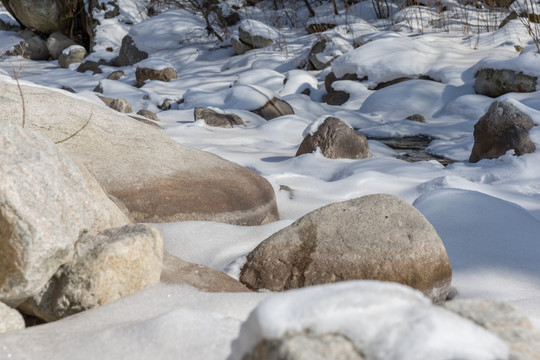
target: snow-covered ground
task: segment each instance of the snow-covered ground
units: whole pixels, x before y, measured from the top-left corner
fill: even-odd
[[[540,75],[540,59],[523,24],[517,19],[498,31],[498,24],[505,15],[448,2],[448,13],[429,12],[421,8],[390,8],[393,18],[377,21],[370,0],[350,7],[335,18],[329,15],[329,4],[315,9],[322,19],[329,16],[341,25],[325,33],[345,44],[334,52],[341,55],[330,68],[339,76],[349,72],[368,77],[367,83],[343,82],[340,89],[352,93],[349,101],[340,107],[323,104],[324,79],[330,70],[308,71],[301,67],[318,35],[305,33],[306,9],[299,9],[293,14],[299,28],[290,27],[283,11],[242,10],[241,17],[271,22],[280,35],[275,45],[236,56],[232,47],[206,35],[204,19],[177,9],[149,19],[135,7],[124,6],[122,16],[134,22],[132,34],[145,51],[175,67],[179,78],[168,83],[152,81],[136,89],[135,67],[123,67],[126,76],[117,81],[106,80],[108,74],[117,68],[103,66],[103,75],[60,68],[56,62],[25,61],[19,81],[57,88],[68,87],[92,101],[97,101],[93,89],[101,82],[105,96],[126,98],[135,111],[145,108],[157,113],[166,134],[180,143],[208,151],[246,167],[265,177],[274,187],[282,221],[257,227],[242,227],[210,222],[187,222],[156,224],[164,233],[166,250],[188,261],[203,264],[236,277],[246,255],[261,241],[306,213],[324,205],[374,193],[395,194],[418,208],[435,227],[446,246],[453,269],[453,284],[459,297],[506,300],[524,311],[540,327],[540,151],[517,157],[510,152],[497,159],[467,162],[473,145],[473,127],[495,99],[474,93],[474,74],[482,64]],[[3,336],[0,340],[0,356],[15,358],[156,358],[225,359],[231,353],[231,342],[237,337],[241,323],[268,293],[238,294],[204,294],[186,286],[158,285],[109,305],[51,324]],[[294,156],[308,126],[328,115],[338,117],[371,138],[383,138],[422,135],[434,138],[426,151],[457,161],[445,167],[435,159],[412,163],[399,159],[400,153],[375,140],[368,140],[373,158],[360,160],[328,159],[317,153]],[[230,129],[214,128],[193,120],[193,106],[212,106],[241,116],[247,125]],[[112,58],[130,26],[115,20],[104,20],[96,52],[90,58]],[[296,113],[267,121],[246,110],[270,94],[278,95],[292,105]],[[540,92],[524,94],[509,93],[498,98],[510,102],[540,124]],[[20,61],[15,57],[1,57],[0,72],[5,79],[11,78]],[[422,75],[434,80],[409,80],[374,92],[373,85],[400,77]],[[0,32],[0,47],[6,50],[19,40],[14,32]],[[185,101],[164,112],[157,108],[166,98]],[[530,130],[531,140],[540,148],[540,126]],[[412,122],[404,118],[420,112],[427,123]],[[101,49],[111,46],[116,50],[112,55]],[[520,56],[516,46],[526,48]],[[365,45],[353,50],[353,43]],[[308,87],[311,95],[301,94]]]

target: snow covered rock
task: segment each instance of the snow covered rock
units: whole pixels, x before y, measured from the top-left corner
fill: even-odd
[[[334,59],[353,49],[352,45],[348,42],[338,37],[332,37],[323,36],[320,40],[315,43],[308,54],[308,70],[321,70],[328,67]]]
[[[513,70],[503,69],[482,68],[477,72],[474,87],[475,93],[488,96],[495,98],[510,92],[532,92],[536,91],[537,78],[533,76],[527,75],[521,72],[517,72]]]
[[[83,232],[88,231],[92,225],[94,216],[91,206],[91,199],[80,171],[74,163],[48,139],[43,136],[5,122],[0,129],[0,173],[2,177],[0,184],[0,265],[0,300],[15,307],[26,298],[38,292],[54,274],[59,267],[71,259],[75,242]]]
[[[205,266],[188,262],[181,259],[167,252],[164,253],[163,268],[161,276],[161,282],[168,284],[187,284],[196,288],[201,291],[208,292],[251,292],[248,288],[235,279],[222,272],[217,271]]]
[[[143,86],[147,80],[155,80],[167,82],[177,78],[177,73],[173,66],[169,63],[163,59],[155,58],[151,58],[142,61],[136,64],[136,72],[135,72],[137,83],[139,87]]]
[[[46,43],[47,48],[50,55],[54,60],[58,59],[62,53],[65,49],[77,44],[75,42],[61,32],[54,32],[47,38]]]
[[[409,204],[392,195],[376,194],[325,206],[304,216],[291,225],[277,232],[265,240],[250,253],[245,264],[241,270],[240,281],[253,289],[266,289],[278,291],[340,281],[360,279],[368,279],[397,282],[411,286],[421,291],[436,302],[444,301],[450,290],[452,271],[444,245],[434,229],[421,213]]]
[[[287,360],[300,360],[304,359],[317,360],[364,360],[365,358],[355,350],[353,343],[344,335],[337,333],[326,333],[321,335],[306,331],[289,334],[285,334],[282,338],[269,340],[265,339],[259,342],[250,354],[242,358],[242,360],[272,360],[276,359]]]
[[[25,328],[25,322],[21,314],[16,310],[8,306],[1,302],[0,303],[0,334],[10,331],[19,330]]]
[[[496,335],[507,343],[510,348],[510,359],[540,359],[540,333],[535,330],[534,326],[526,316],[509,303],[498,301],[474,299],[456,299],[442,304],[445,308],[461,316],[471,320]]]
[[[339,81],[363,81],[368,78],[359,79],[356,74],[346,74],[338,78],[333,72],[330,72],[325,78],[324,82],[327,93],[323,98],[324,101],[330,105],[338,106],[343,104],[349,100],[350,94],[344,91],[334,89],[333,84]]]
[[[211,126],[227,128],[231,128],[235,125],[240,125],[245,126],[244,121],[238,115],[232,114],[226,114],[222,112],[219,112],[210,108],[196,107],[194,110],[194,121],[203,120],[207,125]]]
[[[238,338],[233,342],[230,360],[251,359],[362,359],[370,360],[403,359],[431,359],[435,360],[452,359],[474,360],[483,359],[507,359],[509,351],[507,345],[498,337],[470,321],[438,306],[432,305],[430,300],[417,291],[403,285],[374,281],[354,281],[294,290],[272,295],[261,302],[242,325]],[[313,355],[313,348],[319,349],[321,355],[332,349],[334,357],[328,357]],[[299,341],[316,344],[307,349],[299,349]],[[343,357],[334,356],[340,353]]]
[[[133,39],[130,35],[126,35],[122,40],[122,42],[118,57],[114,59],[114,64],[120,67],[133,65],[143,60],[148,58],[148,53],[144,51],[138,49]]]
[[[185,220],[206,220],[246,225],[254,225],[278,220],[278,216],[274,190],[266,179],[247,169],[212,154],[180,145],[157,129],[106,108],[63,93],[43,88],[22,86],[26,102],[27,127],[38,131],[55,141],[67,139],[58,145],[72,158],[84,164],[109,193],[124,203],[137,222],[167,222]],[[0,102],[5,112],[5,121],[20,124],[20,95],[15,84],[0,83]]]
[[[504,154],[509,150],[513,149],[516,155],[521,155],[534,152],[536,147],[529,137],[528,131],[535,125],[532,119],[511,104],[506,102],[496,101],[489,108],[486,114],[483,115],[474,127],[474,136],[475,142],[469,160],[471,162],[477,162],[482,159],[487,159],[496,158]]]
[[[75,252],[73,260],[61,267],[39,294],[34,296],[20,305],[19,309],[24,312],[41,318],[47,321],[52,321],[114,301],[149,286],[159,282],[162,269],[163,253],[163,240],[160,231],[150,226],[140,224],[138,225],[127,225],[120,228],[108,229],[96,235],[85,235],[76,243]]]
[[[364,135],[357,132],[348,125],[339,119],[334,117],[328,117],[318,120],[307,129],[305,136],[297,151],[296,156],[313,152],[319,148],[325,157],[334,159],[341,158],[361,159],[371,157],[367,139]]]
[[[64,68],[68,68],[72,64],[77,63],[81,63],[87,55],[86,49],[79,45],[72,45],[62,51],[58,58],[58,62],[60,66]]]
[[[253,49],[250,45],[243,43],[240,39],[236,37],[232,37],[231,40],[231,44],[237,55],[241,55],[247,52],[248,51]]]
[[[35,29],[47,35],[60,30],[60,24],[62,20],[62,11],[56,0],[2,0],[2,3],[11,14],[22,24],[26,27]]]
[[[238,29],[239,33],[239,40],[243,43],[253,48],[263,48],[273,44],[279,40],[281,36],[278,30],[257,20],[248,19],[241,22]]]

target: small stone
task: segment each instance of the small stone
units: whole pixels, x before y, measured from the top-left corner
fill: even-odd
[[[228,114],[220,113],[216,111],[209,108],[195,107],[194,112],[194,121],[202,120],[209,126],[228,128],[232,128],[234,125],[238,125],[245,126],[244,121],[238,115],[232,114]]]

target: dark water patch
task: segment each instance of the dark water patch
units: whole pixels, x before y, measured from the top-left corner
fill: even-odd
[[[418,135],[416,136],[394,137],[390,138],[368,137],[369,140],[377,140],[394,150],[398,152],[397,158],[410,162],[435,160],[445,166],[456,161],[451,159],[428,153],[426,149],[435,138],[425,135]]]

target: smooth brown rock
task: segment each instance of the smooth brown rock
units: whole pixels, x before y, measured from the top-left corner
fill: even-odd
[[[127,206],[136,222],[166,222],[188,220],[207,220],[242,225],[257,225],[277,220],[278,216],[274,190],[266,179],[247,169],[212,154],[180,145],[158,130],[106,108],[60,92],[42,88],[22,86],[26,102],[26,120],[28,128],[37,130],[54,141],[65,140],[58,145],[71,157],[83,163],[94,175],[108,193],[121,200]],[[3,109],[5,121],[17,124],[21,122],[21,99],[16,85],[0,83],[0,103]]]
[[[241,271],[240,281],[252,289],[267,289],[273,291],[279,291],[341,281],[366,279],[396,282],[410,286],[421,291],[435,302],[444,301],[450,290],[452,272],[447,253],[441,240],[433,227],[418,210],[393,195],[378,194],[363,197],[323,207],[304,216],[291,225],[274,234],[257,246],[249,255]]]
[[[315,133],[306,136],[300,145],[295,156],[313,152],[318,148],[325,157],[333,159],[342,158],[360,159],[372,157],[371,156],[367,139],[364,135],[360,134],[338,118],[332,117],[327,117],[319,127]]]
[[[234,125],[238,125],[245,126],[244,122],[240,116],[234,114],[230,114],[220,113],[214,110],[207,108],[199,107],[195,107],[194,112],[194,121],[202,120],[209,126],[228,128],[232,128]]]
[[[205,266],[188,262],[181,259],[165,251],[163,263],[163,271],[161,275],[161,282],[169,284],[188,284],[202,291],[209,292],[251,292],[246,286],[224,273],[217,271]]]
[[[267,120],[269,120],[285,115],[289,115],[294,114],[294,110],[290,104],[283,100],[274,97],[264,105],[260,108],[252,111],[254,113],[262,117]]]
[[[146,81],[150,80],[154,80],[168,82],[173,79],[177,79],[177,74],[176,70],[171,67],[166,67],[168,68],[158,70],[149,68],[141,67],[137,67],[135,73],[138,86],[143,86]]]

